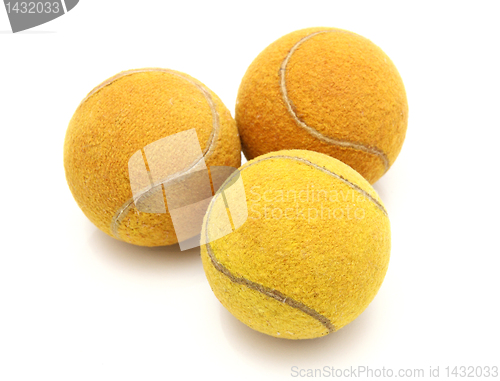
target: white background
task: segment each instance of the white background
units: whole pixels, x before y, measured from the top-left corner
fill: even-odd
[[[446,366],[500,366],[499,259],[499,116],[500,96],[498,3],[375,2],[291,1],[112,1],[84,0],[67,15],[26,32],[12,35],[4,9],[0,9],[0,106],[1,158],[0,339],[0,380],[177,380],[181,379],[258,380],[291,379],[292,365],[302,369],[323,367],[424,368],[440,366],[443,378]],[[141,248],[118,242],[96,229],[79,209],[66,185],[63,164],[63,144],[66,127],[78,104],[94,86],[122,70],[146,67],[162,67],[180,70],[198,78],[219,95],[233,113],[239,83],[250,62],[267,45],[286,33],[313,25],[345,28],[371,39],[391,57],[405,82],[409,104],[409,125],[406,141],[395,165],[375,186],[389,211],[392,228],[391,262],[384,284],[372,304],[358,319],[338,332],[321,339],[298,341],[271,338],[250,329],[231,316],[214,297],[204,275],[198,249],[180,253],[176,248]]]

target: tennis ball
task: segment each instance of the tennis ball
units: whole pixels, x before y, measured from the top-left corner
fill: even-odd
[[[78,107],[68,126],[64,146],[64,162],[67,181],[72,194],[85,215],[102,231],[120,240],[141,246],[158,246],[174,244],[178,241],[169,211],[161,213],[151,213],[138,210],[132,192],[129,174],[129,161],[135,153],[142,162],[145,147],[149,145],[156,162],[149,161],[147,172],[151,176],[152,166],[164,161],[166,157],[183,160],[187,154],[181,138],[176,146],[168,148],[174,152],[163,152],[151,144],[169,136],[194,129],[201,148],[202,157],[207,166],[224,166],[237,168],[241,163],[241,148],[236,125],[228,110],[217,96],[197,80],[183,73],[171,70],[151,68],[123,72],[109,79],[91,91]],[[160,203],[163,204],[162,183],[164,179],[160,179],[142,199],[160,194]]]
[[[204,244],[201,250],[204,269],[212,290],[221,303],[238,319],[253,329],[272,336],[291,339],[303,339],[319,337],[340,329],[353,320],[368,306],[380,288],[388,267],[390,252],[390,226],[386,210],[373,188],[361,175],[345,164],[324,154],[302,150],[285,150],[261,156],[245,164],[224,183],[212,200],[204,219],[202,233]],[[217,239],[226,218],[225,213],[233,217],[248,214],[246,221],[231,233]],[[235,176],[241,176],[245,197],[237,203],[231,188]]]
[[[356,170],[372,184],[381,177],[395,161],[401,149],[407,128],[408,108],[404,86],[396,67],[382,50],[366,38],[345,30],[330,28],[310,28],[293,32],[279,39],[266,48],[252,63],[243,78],[239,89],[236,108],[236,121],[241,135],[243,151],[248,160],[266,153],[286,149],[307,149],[327,154],[344,162]]]

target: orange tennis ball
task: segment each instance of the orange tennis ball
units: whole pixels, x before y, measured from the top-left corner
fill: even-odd
[[[250,65],[240,85],[236,109],[236,121],[240,132],[244,154],[249,160],[266,153],[286,149],[307,149],[327,154],[344,162],[359,172],[372,184],[376,181],[392,166],[400,151],[406,134],[408,115],[407,98],[402,80],[395,66],[382,50],[366,38],[345,30],[330,28],[310,28],[293,32],[279,39],[266,48]]]
[[[129,173],[130,160],[135,153],[142,160],[141,152],[147,157],[147,146],[154,148],[154,143],[164,138],[194,129],[206,166],[224,166],[237,168],[241,163],[241,148],[237,128],[229,112],[218,97],[200,82],[184,73],[165,69],[141,69],[121,73],[98,86],[82,101],[70,122],[66,135],[64,147],[64,162],[67,181],[73,196],[84,213],[98,228],[115,238],[138,245],[147,246],[171,245],[178,242],[171,215],[168,209],[161,213],[149,213],[139,209],[133,197]],[[166,161],[166,156],[182,162],[187,154],[185,145],[181,139],[177,145],[169,148],[169,152],[153,152],[156,163],[150,162],[146,172],[150,177],[153,172],[152,164]],[[144,195],[157,210],[158,196],[164,210],[165,179],[159,179]]]

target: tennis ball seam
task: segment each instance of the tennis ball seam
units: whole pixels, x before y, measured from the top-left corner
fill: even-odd
[[[231,282],[242,285],[261,293],[280,302],[284,303],[307,314],[320,322],[328,331],[328,333],[334,332],[335,328],[329,319],[306,305],[289,297],[278,291],[264,286],[255,282],[253,282],[243,277],[236,277],[223,265],[216,260],[212,250],[210,244],[207,244],[207,252],[213,265],[217,271],[228,277]]]
[[[310,166],[323,172],[343,182],[347,185],[360,193],[374,203],[382,212],[388,218],[388,214],[385,208],[380,202],[359,186],[353,183],[346,179],[342,176],[332,171],[303,158],[283,155],[274,155],[266,157],[250,162],[242,168],[232,174],[223,184],[220,189],[220,192],[224,190],[226,185],[237,175],[242,171],[254,165],[264,161],[278,158],[291,160],[298,161]],[[216,197],[211,201],[214,202]]]
[[[294,52],[306,41],[319,34],[326,33],[341,33],[354,34],[348,31],[336,30],[325,30],[312,33],[298,41],[290,50],[280,66],[280,88],[284,102],[289,113],[297,124],[314,137],[328,144],[362,151],[377,156],[382,162],[384,166],[384,174],[389,168],[389,161],[387,155],[380,149],[374,146],[367,146],[358,142],[336,139],[324,135],[312,127],[308,125],[302,120],[298,116],[294,109],[293,102],[289,99],[286,84],[286,68]]]
[[[187,174],[203,160],[211,155],[215,148],[220,128],[219,116],[209,91],[203,86],[178,72],[169,69],[153,68],[146,68],[144,69],[139,69],[126,71],[119,74],[102,83],[90,92],[80,105],[84,103],[95,94],[105,87],[126,76],[134,74],[150,72],[164,72],[178,77],[186,81],[196,87],[202,94],[205,98],[209,106],[212,113],[212,120],[213,122],[211,134],[207,145],[201,158],[195,162],[188,168],[184,171],[167,177],[154,184],[146,191],[127,200],[116,212],[112,219],[110,226],[111,233],[118,239],[120,239],[119,228],[122,221],[130,211],[135,204],[134,200],[137,201],[166,182]]]
[[[287,296],[280,292],[242,277],[235,276],[223,265],[216,259],[209,240],[208,233],[208,224],[213,206],[218,196],[223,193],[227,185],[231,183],[232,179],[242,171],[264,161],[274,159],[280,159],[291,160],[301,162],[325,173],[339,180],[360,193],[374,203],[377,207],[387,218],[387,212],[381,203],[360,187],[334,172],[303,158],[283,155],[275,155],[255,160],[239,170],[233,173],[224,183],[217,194],[212,200],[208,209],[205,221],[205,240],[207,253],[215,269],[229,278],[231,282],[243,285],[247,287],[288,305],[301,311],[316,319],[327,328],[328,333],[334,332],[335,328],[329,319],[315,310],[300,302]]]

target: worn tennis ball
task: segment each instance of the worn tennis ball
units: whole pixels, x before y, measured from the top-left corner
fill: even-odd
[[[372,184],[379,179],[395,161],[401,149],[407,129],[408,107],[404,85],[396,67],[382,50],[366,38],[345,30],[330,28],[310,28],[293,32],[277,40],[262,51],[249,67],[240,85],[236,108],[236,121],[241,135],[243,151],[248,160],[266,153],[283,149],[307,149],[327,154],[344,162],[359,172]]]
[[[220,166],[237,167],[241,164],[240,141],[235,123],[229,112],[218,97],[200,82],[186,74],[172,70],[151,68],[123,72],[109,79],[91,91],[79,106],[69,124],[64,145],[64,162],[67,181],[73,196],[84,213],[99,229],[115,238],[137,245],[148,246],[174,245],[178,241],[169,211],[158,213],[139,211],[134,200],[129,175],[129,161],[135,153],[141,162],[145,147],[165,138],[184,131],[195,130],[206,166]],[[155,150],[156,163],[149,161],[149,167],[142,172],[151,174],[151,167],[166,160],[164,156],[171,153]],[[157,184],[141,199],[160,195],[159,201],[163,206],[162,184]],[[182,160],[186,154],[186,148],[181,140],[170,150],[176,150],[175,158]]]
[[[362,313],[376,295],[382,283],[388,267],[390,252],[390,227],[386,209],[370,184],[358,172],[336,159],[316,152],[301,150],[285,150],[261,156],[245,164],[225,182],[213,198],[203,222],[202,237],[205,243],[201,250],[204,269],[212,290],[221,303],[238,319],[253,329],[272,336],[291,339],[304,339],[324,336],[343,327]],[[218,239],[227,219],[226,213],[235,221],[247,214],[247,219],[240,227]],[[238,201],[233,189],[235,176],[241,176],[245,196]]]

